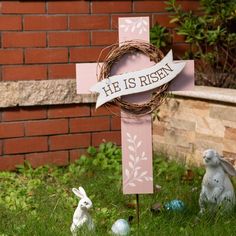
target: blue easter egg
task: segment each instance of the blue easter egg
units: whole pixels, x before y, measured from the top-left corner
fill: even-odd
[[[164,205],[164,206],[166,210],[175,211],[181,211],[183,210],[185,206],[183,201],[176,199],[174,200],[173,200],[165,204]]]

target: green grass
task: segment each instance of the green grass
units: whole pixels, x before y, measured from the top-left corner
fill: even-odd
[[[4,172],[0,173],[0,236],[20,235],[38,235],[42,236],[57,235],[70,235],[70,227],[73,213],[77,205],[78,200],[72,192],[72,187],[76,187],[83,186],[94,204],[91,214],[95,222],[96,228],[95,233],[90,233],[85,230],[80,232],[78,235],[108,235],[112,224],[119,218],[123,218],[128,219],[129,216],[136,216],[136,210],[131,207],[136,197],[132,195],[123,195],[121,189],[120,165],[119,152],[116,147],[113,151],[118,153],[112,162],[105,162],[107,157],[95,153],[93,158],[82,157],[82,159],[67,167],[62,168],[46,166],[34,170],[29,166],[20,167],[17,172]],[[183,165],[173,162],[168,161],[161,155],[156,155],[154,162],[154,183],[163,186],[160,192],[151,195],[140,195],[140,222],[139,235],[169,235],[226,235],[224,236],[236,235],[235,211],[229,215],[222,215],[219,213],[213,215],[209,214],[199,217],[198,199],[203,171],[204,170],[193,168],[194,177],[189,180],[184,180],[186,169]],[[159,213],[151,213],[150,208],[155,202],[164,203],[174,199],[181,199],[185,204],[185,210],[181,212],[169,212],[164,210]],[[136,221],[136,217],[131,223],[131,235],[138,235],[138,231]],[[95,150],[89,150],[91,154]]]

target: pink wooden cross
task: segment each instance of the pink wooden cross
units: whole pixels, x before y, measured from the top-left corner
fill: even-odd
[[[136,194],[153,193],[152,147],[152,120],[150,114],[140,117],[130,117],[130,115],[123,111],[121,111],[122,161],[123,185],[123,194]],[[129,17],[127,18],[119,18],[119,42],[123,42],[129,40],[142,40],[149,42],[149,17]],[[111,75],[117,75],[144,69],[154,65],[155,63],[150,61],[148,57],[142,54],[124,56],[112,69]],[[76,65],[77,81],[77,94],[90,94],[89,90],[97,81],[96,75],[97,63],[82,63]],[[170,91],[192,90],[194,86],[194,61],[187,61],[183,71],[171,82]],[[126,96],[125,99],[133,103],[141,103],[150,98],[150,91]]]

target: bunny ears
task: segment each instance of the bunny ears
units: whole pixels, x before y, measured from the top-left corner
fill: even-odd
[[[231,163],[220,157],[220,163],[223,168],[225,172],[232,176],[236,176],[236,171],[234,167]]]
[[[87,195],[83,187],[80,186],[79,189],[73,188],[72,189],[73,193],[80,198],[88,197],[87,196]]]

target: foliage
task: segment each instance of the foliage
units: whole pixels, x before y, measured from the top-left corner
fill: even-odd
[[[88,171],[89,170],[91,170],[99,168],[102,170],[110,170],[114,171],[115,175],[114,176],[121,173],[121,149],[111,142],[107,142],[109,143],[101,143],[97,150],[96,148],[92,146],[88,147],[87,151],[87,155],[82,155],[78,161],[77,160],[77,164],[81,167],[80,172],[80,173],[84,173]]]
[[[35,235],[60,235],[58,236],[70,235],[69,229],[74,211],[78,203],[78,198],[71,192],[72,187],[76,187],[83,186],[94,204],[91,214],[95,222],[96,230],[94,233],[87,232],[86,229],[81,230],[79,235],[108,235],[112,225],[118,218],[128,219],[130,215],[136,217],[135,202],[135,196],[122,194],[121,188],[120,169],[121,171],[120,149],[111,143],[103,143],[99,148],[89,147],[87,155],[82,157],[74,163],[66,167],[62,167],[46,166],[33,169],[28,165],[22,166],[15,172],[0,172],[0,235],[5,236],[22,235],[26,236]],[[173,161],[168,160],[165,155],[154,155],[154,183],[162,186],[162,191],[152,194],[140,196],[140,235],[212,235],[212,231],[216,235],[234,235],[235,231],[235,211],[232,216],[211,215],[207,215],[200,218],[197,215],[199,210],[198,203],[198,199],[203,170],[198,168],[191,168],[191,173],[190,178],[185,166]],[[163,211],[156,215],[150,211],[150,206],[157,202],[164,203],[174,199],[181,199],[187,206],[184,212],[178,213]],[[131,235],[137,235],[137,227],[136,220],[131,221]],[[115,159],[111,163],[109,159]],[[107,159],[107,163],[103,161]]]
[[[150,40],[152,43],[152,44],[161,49],[164,49],[166,51],[167,46],[170,44],[171,40],[169,32],[167,29],[167,28],[161,26],[157,24],[153,26],[150,31]]]
[[[227,87],[236,88],[236,62],[235,58],[236,48],[236,31],[235,27],[236,19],[236,0],[200,0],[201,8],[194,12],[190,11],[184,11],[181,6],[176,4],[176,0],[169,0],[165,3],[167,4],[167,9],[171,14],[172,19],[171,19],[170,23],[175,23],[176,27],[175,28],[176,33],[185,37],[185,42],[190,45],[189,49],[186,53],[185,58],[195,59],[197,66],[197,84],[220,87]],[[158,38],[160,34],[156,33],[156,38]],[[161,33],[159,38],[162,38]]]

